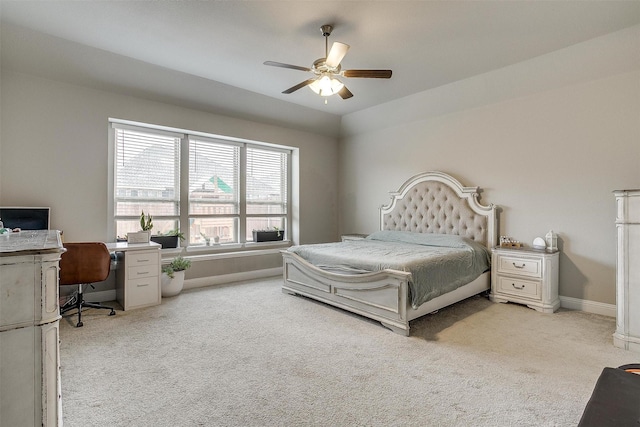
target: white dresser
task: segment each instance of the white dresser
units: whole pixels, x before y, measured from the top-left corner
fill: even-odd
[[[161,245],[153,242],[139,244],[130,244],[126,243],[106,244],[109,250],[117,253],[116,288],[116,298],[122,306],[124,311],[161,304],[161,287],[160,283],[161,267]]]
[[[497,247],[492,250],[491,290],[490,299],[495,302],[512,302],[524,304],[531,308],[544,313],[554,313],[560,306],[558,291],[559,263],[559,254],[558,250],[550,251],[546,250],[505,248]]]
[[[617,315],[616,330],[613,336],[614,345],[620,348],[640,352],[640,190],[621,190],[613,192],[616,198],[617,259],[616,266],[616,281]]]
[[[25,231],[0,236],[0,426],[40,426],[53,427],[62,425],[59,348],[59,305],[58,294],[59,260],[64,251],[58,231]]]

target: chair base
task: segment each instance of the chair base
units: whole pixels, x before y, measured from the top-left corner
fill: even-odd
[[[76,327],[83,327],[82,316],[82,308],[89,308],[106,309],[110,310],[109,316],[112,316],[116,314],[115,310],[111,307],[105,306],[99,303],[86,302],[84,299],[84,295],[82,291],[82,285],[78,285],[78,290],[64,305],[60,307],[60,314],[62,315],[70,310],[77,309],[78,321]]]

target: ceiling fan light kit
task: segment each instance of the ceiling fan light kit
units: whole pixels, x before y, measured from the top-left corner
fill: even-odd
[[[337,79],[333,79],[328,76],[329,75],[325,75],[320,78],[315,80],[310,84],[309,83],[309,88],[317,94],[321,96],[330,96],[335,94],[339,92],[345,85]]]
[[[290,94],[308,85],[312,91],[321,96],[326,97],[337,94],[343,99],[351,98],[353,95],[341,81],[337,79],[337,75],[347,78],[378,78],[387,79],[391,78],[392,70],[346,70],[342,71],[340,63],[346,54],[350,46],[340,42],[334,42],[330,50],[328,48],[328,38],[334,28],[330,25],[322,25],[321,30],[322,34],[325,38],[325,57],[318,59],[313,63],[311,68],[271,61],[265,61],[264,65],[286,68],[313,73],[315,77],[304,81],[282,92],[284,94]]]

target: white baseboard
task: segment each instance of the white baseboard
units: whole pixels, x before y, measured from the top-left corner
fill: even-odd
[[[205,277],[185,280],[184,289],[191,289],[217,285],[248,280],[272,277],[277,276],[282,276],[282,266],[275,268],[259,270],[215,276]],[[617,315],[616,305],[569,297],[560,296],[561,307],[573,310],[576,310],[613,317]],[[85,292],[85,297],[93,302],[104,302],[116,300],[116,292],[115,289],[112,290],[93,292]]]
[[[561,307],[574,310],[578,310],[612,317],[616,317],[617,314],[616,305],[612,304],[608,304],[587,300],[580,299],[569,297],[560,296]]]
[[[205,277],[185,280],[184,285],[184,289],[190,289],[210,286],[248,280],[278,276],[282,276],[283,272],[282,267],[275,268],[251,271],[215,276]]]

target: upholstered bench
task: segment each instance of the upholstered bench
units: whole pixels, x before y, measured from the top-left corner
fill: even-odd
[[[586,406],[578,426],[583,427],[635,426],[640,427],[640,364],[624,365],[618,368],[604,368],[596,384],[591,397]]]

